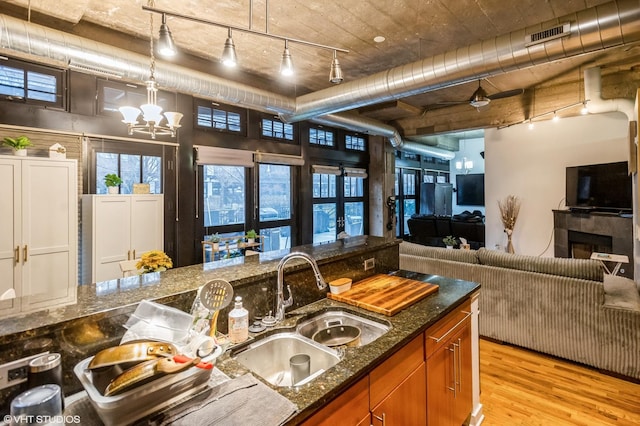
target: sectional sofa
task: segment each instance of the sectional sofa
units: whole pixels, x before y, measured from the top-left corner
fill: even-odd
[[[452,277],[477,282],[482,285],[479,302],[479,334],[483,336],[587,365],[640,382],[640,296],[635,283],[629,279],[605,275],[599,263],[593,260],[548,258],[518,255],[482,248],[475,250],[463,250],[424,246],[405,241],[400,244],[400,269]]]

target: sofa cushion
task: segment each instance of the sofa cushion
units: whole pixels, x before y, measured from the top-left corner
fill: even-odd
[[[556,275],[568,277],[603,282],[603,271],[598,261],[587,259],[550,258],[546,257],[528,256],[508,253],[501,251],[481,248],[476,252],[480,263],[486,265],[539,273]]]
[[[605,306],[607,306],[640,311],[640,296],[636,284],[633,280],[623,277],[606,274],[603,281],[605,296]]]
[[[399,253],[436,259],[453,261],[478,264],[478,260],[476,256],[476,250],[471,250],[449,249],[438,247],[426,246],[403,241],[399,247]]]

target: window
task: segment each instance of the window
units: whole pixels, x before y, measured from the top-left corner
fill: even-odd
[[[264,138],[280,140],[285,141],[294,141],[294,128],[292,124],[284,123],[283,122],[269,119],[262,119],[261,125],[262,129],[261,133]]]
[[[204,181],[204,192],[203,196],[204,202],[204,227],[210,227],[239,224],[245,224],[245,168],[240,166],[203,165]]]
[[[345,135],[345,147],[349,150],[366,151],[366,142],[364,138],[359,136],[351,135]]]
[[[286,249],[291,247],[291,232],[293,224],[292,215],[292,167],[288,165],[260,164],[258,168],[259,208],[259,233],[263,238],[263,247],[265,251]]]
[[[6,60],[0,66],[0,95],[6,99],[11,100],[21,100],[26,103],[63,107],[63,71],[24,62],[12,60]]]
[[[396,208],[396,213],[398,217],[403,219],[397,223],[396,231],[396,235],[400,237],[409,234],[408,223],[408,219],[417,212],[416,188],[417,180],[419,176],[419,172],[415,170],[400,168],[396,169],[395,180]]]
[[[334,147],[334,142],[335,136],[333,132],[331,131],[315,128],[309,128],[309,143],[311,144]]]
[[[246,121],[245,116],[246,112],[241,108],[225,105],[213,104],[209,102],[195,100],[196,113],[196,120],[195,125],[201,128],[214,129],[218,131],[240,134],[245,134]]]
[[[138,183],[148,183],[150,187],[150,193],[155,194],[162,193],[162,158],[158,156],[103,152],[96,152],[96,194],[107,194],[107,188],[104,182],[104,175],[112,173],[116,174],[122,178],[123,182],[120,186],[120,193],[125,194],[129,194],[133,193],[133,184]]]
[[[133,106],[138,107],[148,102],[146,86],[98,79],[98,113],[102,115],[112,115],[120,118],[121,114],[119,108],[123,106]],[[163,111],[168,111],[175,110],[173,101],[167,92],[159,91],[157,95],[157,104],[163,108]]]

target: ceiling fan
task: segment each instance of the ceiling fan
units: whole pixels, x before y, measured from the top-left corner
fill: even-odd
[[[454,101],[445,101],[436,103],[439,105],[456,105],[468,103],[468,104],[477,109],[487,106],[492,100],[501,99],[520,95],[524,93],[524,89],[515,89],[501,92],[490,95],[489,96],[481,85],[481,80],[478,80],[478,87],[476,90],[468,100]]]

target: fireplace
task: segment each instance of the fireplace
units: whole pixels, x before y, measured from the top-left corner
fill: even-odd
[[[627,264],[623,264],[618,274],[633,279],[633,245],[632,218],[600,212],[584,213],[578,213],[565,210],[554,210],[554,257],[589,259],[593,252],[607,253],[625,255],[632,261]]]

